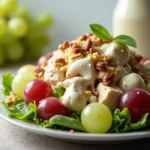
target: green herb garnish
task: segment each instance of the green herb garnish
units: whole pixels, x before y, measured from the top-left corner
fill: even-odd
[[[106,28],[101,25],[97,24],[91,24],[90,27],[92,31],[96,36],[105,41],[115,42],[119,42],[135,48],[137,47],[136,42],[132,37],[125,35],[120,35],[114,38],[112,38],[110,34]]]

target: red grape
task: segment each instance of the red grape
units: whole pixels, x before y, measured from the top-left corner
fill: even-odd
[[[139,121],[137,120],[141,119],[142,115],[146,114],[144,113],[149,113],[150,115],[150,94],[146,91],[145,90],[136,88],[137,89],[135,89],[128,91],[122,95],[120,102],[120,109],[122,109],[126,107],[128,108],[131,115],[132,120],[135,121]]]
[[[48,97],[52,96],[52,89],[50,85],[51,84],[49,84],[45,81],[40,79],[36,79],[34,80],[33,80],[27,84],[24,90],[24,100],[27,105],[30,103],[33,103],[35,100],[36,105],[37,105],[40,103],[38,102],[45,98]]]
[[[44,62],[49,60],[52,56],[50,55],[43,55],[45,56],[41,56],[38,61],[37,64],[39,66],[41,66]]]
[[[44,99],[39,103],[37,113],[39,118],[43,120],[47,120],[54,116],[55,115],[66,115],[68,114],[68,110],[63,104],[60,100],[54,97],[49,97]]]
[[[150,60],[150,59],[145,57],[139,62],[142,64],[143,64],[148,60]]]

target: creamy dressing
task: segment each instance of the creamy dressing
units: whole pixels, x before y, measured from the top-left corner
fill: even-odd
[[[64,87],[66,90],[63,97],[61,98],[64,105],[71,110],[75,111],[77,113],[81,113],[81,112],[86,105],[87,103],[87,101],[92,101],[92,102],[96,100],[96,98],[94,99],[95,98],[91,96],[91,100],[87,99],[86,93],[85,93],[88,89],[89,86],[93,88],[96,76],[96,72],[94,68],[94,63],[93,63],[91,58],[90,57],[86,57],[86,58],[81,59],[74,62],[69,68],[66,74],[66,75],[75,74],[77,73],[81,75],[81,77],[75,77],[67,79],[57,85],[57,86]]]

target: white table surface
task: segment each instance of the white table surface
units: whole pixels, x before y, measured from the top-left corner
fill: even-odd
[[[146,139],[129,143],[123,144],[111,145],[110,143],[103,145],[97,145],[81,144],[73,143],[57,140],[54,139],[47,136],[44,136],[29,132],[20,127],[16,126],[5,121],[1,119],[0,120],[0,150],[84,150],[98,150],[96,149],[103,150],[128,150],[133,149],[131,150],[138,149],[145,149],[150,146],[150,139]],[[6,67],[5,69],[1,69],[0,67],[0,75],[4,73],[4,72],[11,71],[14,75],[16,71],[16,69],[20,66],[16,66],[14,67]]]

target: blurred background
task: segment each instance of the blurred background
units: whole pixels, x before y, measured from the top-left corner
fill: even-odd
[[[55,20],[54,25],[49,31],[49,32],[52,37],[52,42],[54,42],[50,46],[51,49],[54,50],[57,48],[58,44],[62,43],[65,40],[71,40],[79,36],[80,35],[85,33],[89,31],[89,24],[94,23],[98,23],[104,25],[111,33],[112,31],[112,14],[115,6],[117,2],[117,0],[69,0],[36,0],[36,2],[34,2],[30,0],[20,0],[20,3],[31,9],[31,11],[35,14],[42,12],[48,12],[53,15],[54,19]]]
[[[0,0],[0,54],[0,69],[11,64],[26,63],[34,62],[38,60],[41,56],[51,51],[56,50],[59,44],[66,40],[70,41],[81,35],[90,31],[89,24],[94,23],[100,24],[104,26],[112,33],[112,14],[116,4],[118,0],[94,0],[90,1],[86,0],[75,0],[77,1],[69,0],[38,0],[34,1],[28,0],[6,0],[5,1]]]

